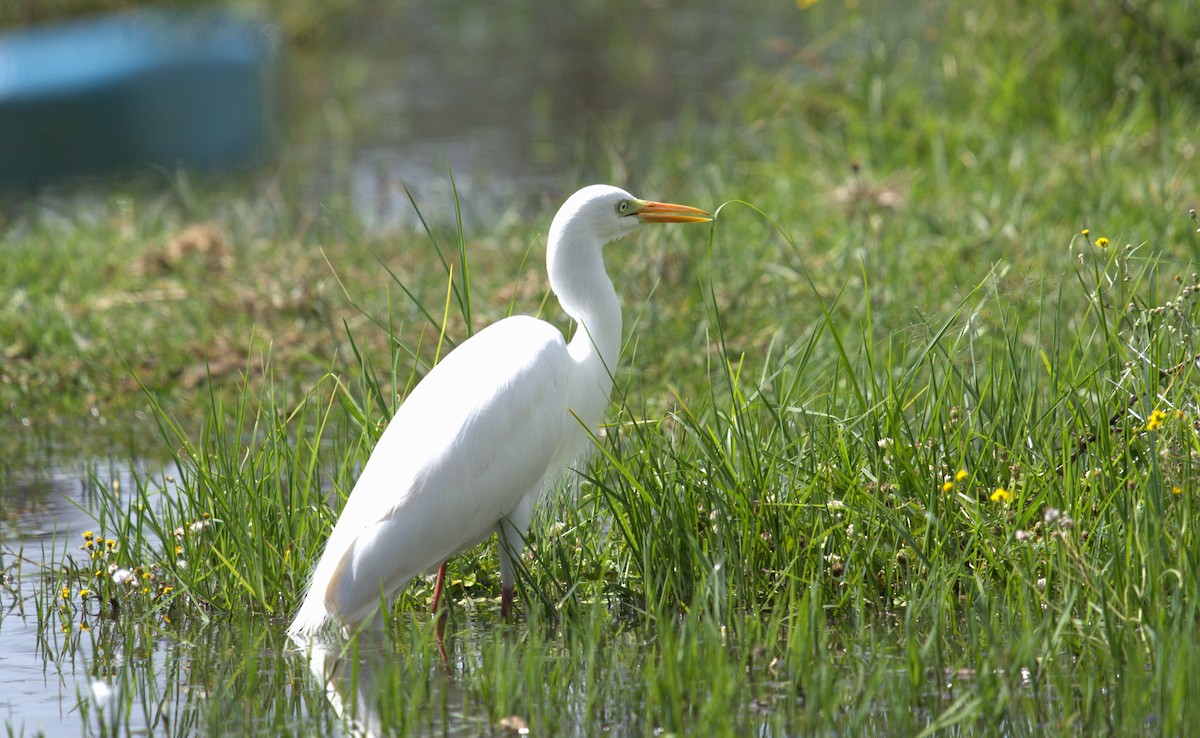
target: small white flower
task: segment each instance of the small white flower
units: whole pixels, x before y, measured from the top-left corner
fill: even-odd
[[[190,529],[191,533],[199,533],[211,525],[211,521],[207,519],[202,519],[191,524]]]

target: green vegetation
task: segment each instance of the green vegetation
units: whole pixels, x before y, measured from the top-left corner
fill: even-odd
[[[1192,695],[1200,688],[1198,519],[1200,251],[1196,138],[1199,8],[1193,3],[931,4],[913,39],[875,19],[879,9],[818,4],[803,11],[829,32],[780,72],[754,74],[716,122],[636,145],[637,193],[701,205],[726,202],[711,230],[644,231],[607,254],[631,327],[610,424],[575,493],[550,500],[535,523],[516,626],[497,624],[498,574],[491,545],[451,562],[453,612],[444,639],[423,615],[431,588],[417,581],[402,598],[386,639],[358,642],[339,670],[339,693],[359,719],[394,733],[504,731],[517,715],[539,734],[848,734],[1190,734],[1200,722]],[[350,238],[337,203],[319,217],[290,202],[303,183],[243,194],[180,180],[167,196],[119,195],[81,216],[29,206],[5,225],[13,266],[1,275],[0,346],[9,347],[0,392],[21,416],[72,412],[98,397],[133,408],[145,382],[174,464],[170,475],[118,492],[98,484],[97,564],[49,577],[38,600],[50,655],[69,660],[85,638],[97,645],[88,672],[124,686],[104,718],[114,734],[140,715],[163,731],[318,732],[340,718],[280,634],[338,508],[392,410],[448,340],[507,313],[542,310],[546,290],[536,237],[556,203],[482,233],[457,233],[447,221],[412,239]],[[160,637],[181,643],[157,659],[121,658]],[[170,246],[198,222],[212,246]],[[615,157],[610,170],[579,175],[606,180],[629,165]],[[113,581],[116,570],[138,574],[138,586]]]

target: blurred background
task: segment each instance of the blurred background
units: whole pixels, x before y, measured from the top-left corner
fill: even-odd
[[[0,59],[9,59],[9,88],[0,86],[0,129],[11,132],[0,154],[0,183],[27,188],[62,182],[63,176],[105,174],[150,165],[165,171],[178,164],[200,172],[239,171],[265,166],[301,174],[314,203],[340,190],[360,224],[371,229],[417,224],[404,187],[433,203],[448,202],[450,171],[472,216],[490,219],[520,198],[571,188],[590,177],[622,181],[641,176],[631,159],[637,145],[673,137],[680,128],[719,118],[749,69],[773,69],[789,63],[811,17],[790,3],[761,3],[751,12],[740,2],[582,2],[568,9],[546,2],[459,5],[417,0],[394,2],[234,2],[218,5],[108,0],[21,0],[0,8]],[[147,140],[164,128],[174,135],[168,142]],[[88,113],[109,125],[82,125]],[[13,58],[26,64],[12,75]]]
[[[0,275],[0,397],[15,418],[87,412],[102,400],[125,404],[138,383],[173,394],[243,369],[256,341],[268,340],[284,374],[303,385],[349,352],[344,321],[354,328],[390,306],[388,265],[424,303],[441,304],[446,283],[424,229],[450,244],[461,236],[479,267],[472,276],[489,309],[477,321],[540,309],[545,288],[537,245],[561,199],[584,183],[611,182],[641,194],[714,207],[727,199],[746,198],[792,230],[809,268],[855,274],[864,255],[883,276],[936,273],[946,262],[1019,260],[1029,272],[1061,273],[1063,256],[1044,239],[1107,220],[1129,223],[1131,242],[1184,233],[1174,205],[1195,191],[1196,113],[1200,92],[1200,13],[1195,2],[1061,0],[964,5],[936,0],[790,0],[786,2],[586,0],[565,8],[544,0],[468,5],[424,0],[239,0],[204,4],[121,0],[16,0],[0,4],[0,234],[10,260]],[[691,285],[711,268],[730,297],[723,316],[753,350],[765,349],[810,297],[789,288],[774,296],[757,288],[763,274],[799,274],[766,224],[749,216],[730,223],[741,250],[706,257],[670,246],[611,254],[610,268],[629,296],[652,294],[658,283]],[[948,308],[959,298],[938,282],[882,279],[873,298]],[[680,316],[662,315],[657,301],[646,315],[691,334],[695,295],[674,294]],[[676,365],[703,372],[703,355],[686,344],[668,348]],[[752,316],[788,306],[770,321]]]
[[[1105,221],[1128,223],[1130,242],[1187,233],[1175,210],[1195,191],[1196,113],[1200,92],[1200,13],[1195,2],[1061,0],[967,5],[937,0],[790,0],[786,2],[627,0],[461,4],[421,0],[239,0],[204,4],[118,0],[15,0],[0,4],[0,141],[0,238],[11,258],[0,276],[0,398],[18,419],[66,407],[73,416],[138,389],[133,375],[155,392],[183,392],[244,367],[256,341],[268,340],[287,377],[309,382],[349,350],[345,328],[368,325],[362,314],[390,309],[388,265],[426,302],[441,305],[446,283],[424,229],[450,243],[461,237],[479,266],[471,275],[490,310],[475,321],[539,309],[545,290],[538,245],[555,207],[580,185],[598,181],[706,207],[743,197],[789,228],[808,265],[787,261],[772,230],[755,217],[729,222],[740,249],[706,256],[669,246],[611,254],[610,268],[631,297],[717,273],[725,318],[751,349],[765,349],[811,298],[789,287],[774,295],[759,289],[764,274],[797,274],[802,267],[854,275],[862,257],[882,276],[873,299],[951,308],[959,298],[940,283],[891,277],[935,273],[946,263],[1020,260],[1027,273],[1061,274],[1064,256],[1044,242]],[[695,294],[673,294],[680,316],[646,315],[690,335]],[[704,371],[703,352],[669,346],[675,365]],[[132,341],[154,349],[121,354]]]

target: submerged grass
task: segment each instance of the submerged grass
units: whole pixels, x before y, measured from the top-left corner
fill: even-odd
[[[921,43],[889,42],[866,9],[829,17],[877,41],[845,66],[759,76],[712,137],[696,132],[662,157],[661,192],[690,176],[685,200],[755,193],[723,207],[708,236],[707,258],[656,240],[645,250],[609,249],[610,268],[633,324],[611,415],[592,462],[540,510],[519,582],[522,624],[496,623],[498,580],[493,543],[451,562],[452,621],[444,634],[422,616],[431,588],[419,580],[403,596],[387,637],[307,664],[279,635],[340,506],[393,409],[433,359],[503,312],[557,313],[532,265],[512,271],[511,253],[528,249],[529,232],[512,232],[507,255],[458,231],[454,252],[418,257],[443,268],[413,283],[397,268],[379,300],[354,295],[364,266],[340,267],[351,245],[326,251],[357,311],[320,317],[343,352],[296,379],[270,348],[242,350],[243,377],[233,392],[211,385],[198,431],[151,400],[172,457],[166,472],[120,491],[103,486],[95,536],[102,554],[47,578],[38,600],[50,655],[67,660],[84,649],[90,674],[119,688],[98,732],[121,734],[140,719],[168,734],[216,729],[278,734],[324,732],[350,714],[374,732],[468,734],[521,724],[548,735],[641,734],[1189,734],[1200,721],[1190,696],[1200,687],[1196,472],[1200,443],[1197,373],[1200,309],[1194,135],[1195,89],[1181,82],[1194,57],[1159,67],[1136,55],[1150,26],[1168,35],[1191,22],[1171,6],[1123,4],[1085,18],[1066,0],[1032,10],[1018,3],[937,9],[940,26]],[[424,240],[435,248],[449,240],[431,223]],[[310,670],[334,681],[332,700]],[[1098,49],[1078,36],[1120,40]]]

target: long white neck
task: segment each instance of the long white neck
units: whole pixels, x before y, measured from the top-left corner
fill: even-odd
[[[578,329],[567,347],[577,366],[571,389],[571,409],[590,427],[595,428],[603,418],[612,386],[612,377],[617,368],[622,335],[621,307],[615,289],[605,270],[602,258],[603,243],[581,233],[584,229],[574,229],[556,218],[551,227],[547,260],[548,274],[551,286],[565,312],[578,323]]]

